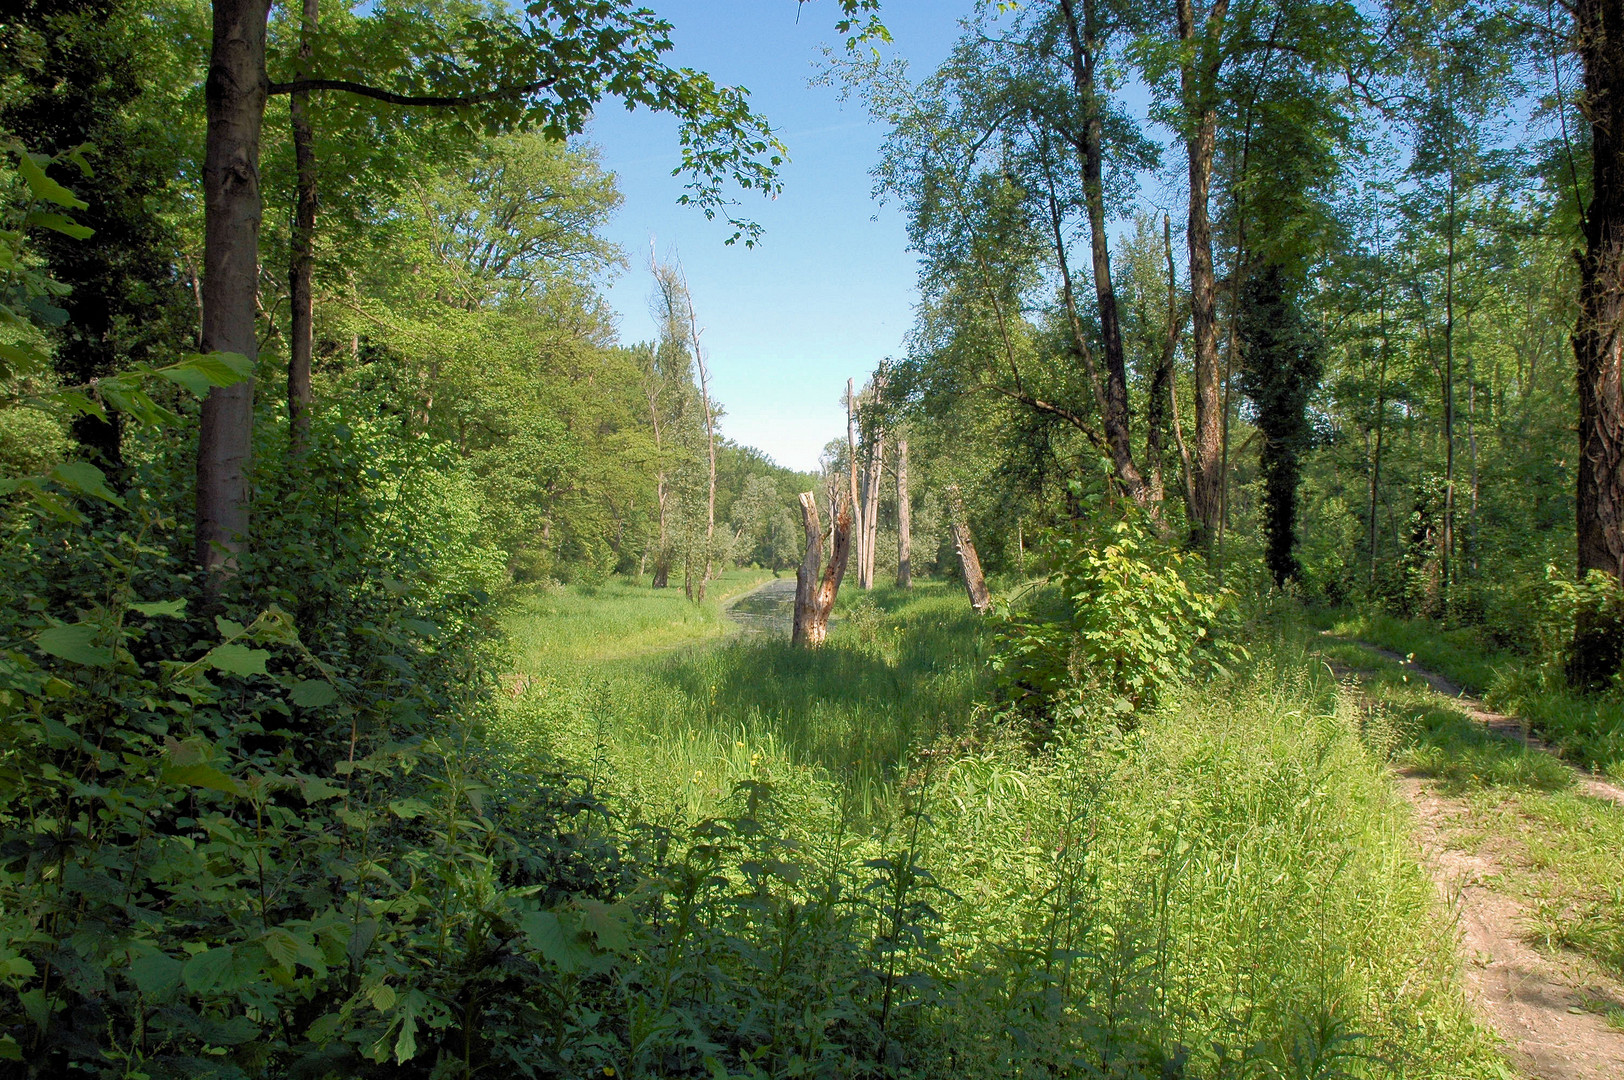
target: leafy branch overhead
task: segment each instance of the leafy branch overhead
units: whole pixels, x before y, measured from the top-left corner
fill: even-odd
[[[679,120],[680,163],[672,173],[690,177],[682,202],[698,207],[709,219],[721,214],[735,230],[728,242],[756,243],[761,227],[734,214],[730,186],[771,196],[782,190],[778,172],[787,154],[766,120],[751,111],[745,88],[719,85],[706,73],[670,65],[663,57],[673,49],[672,23],[625,0],[546,0],[515,9],[470,12],[448,20],[435,9],[381,5],[368,17],[346,24],[343,32],[316,34],[306,76],[270,81],[272,96],[306,92],[343,92],[386,106],[452,110],[469,126],[491,134],[532,128],[559,142],[582,132],[588,119],[604,98],[671,114]]]

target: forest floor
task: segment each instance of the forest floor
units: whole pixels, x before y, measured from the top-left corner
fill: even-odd
[[[1540,1080],[1597,1080],[1624,1075],[1624,935],[1619,934],[1624,888],[1615,868],[1617,848],[1608,841],[1624,835],[1624,789],[1562,762],[1515,718],[1487,709],[1452,682],[1393,651],[1331,635],[1324,655],[1339,679],[1352,685],[1378,740],[1389,739],[1400,789],[1416,810],[1416,846],[1444,901],[1456,913],[1468,987],[1482,1014],[1502,1036],[1516,1065]]]

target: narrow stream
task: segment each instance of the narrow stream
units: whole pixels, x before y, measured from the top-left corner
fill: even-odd
[[[734,600],[725,609],[726,615],[747,634],[768,633],[788,639],[792,628],[797,579],[792,575],[774,579]]]

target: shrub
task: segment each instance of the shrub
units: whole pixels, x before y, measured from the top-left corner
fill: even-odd
[[[993,659],[1000,698],[1018,713],[1047,722],[1113,716],[1123,720],[1154,704],[1166,687],[1220,670],[1244,651],[1225,636],[1233,616],[1233,596],[1211,584],[1200,557],[1148,536],[1132,522],[1118,520],[1090,533],[1052,533],[1043,541],[1044,561],[1051,568],[1046,593],[1032,614],[1007,617],[999,632]]]

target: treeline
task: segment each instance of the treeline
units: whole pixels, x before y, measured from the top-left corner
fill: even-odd
[[[1619,282],[1617,147],[1603,129],[1616,106],[1619,16],[1613,4],[1577,4],[1572,19],[1533,4],[1292,2],[1244,5],[1064,1],[977,13],[948,61],[923,78],[875,58],[837,65],[891,132],[876,180],[908,212],[925,300],[905,358],[888,372],[888,398],[915,426],[914,452],[959,485],[990,563],[1018,567],[1037,528],[1090,517],[1096,505],[1131,506],[1155,531],[1202,551],[1221,581],[1281,585],[1330,603],[1369,600],[1398,612],[1486,623],[1531,646],[1548,572],[1619,574],[1608,454],[1619,424],[1607,405],[1618,384],[1595,364],[1616,353]],[[1616,642],[1598,663],[1608,675],[1617,667]]]

